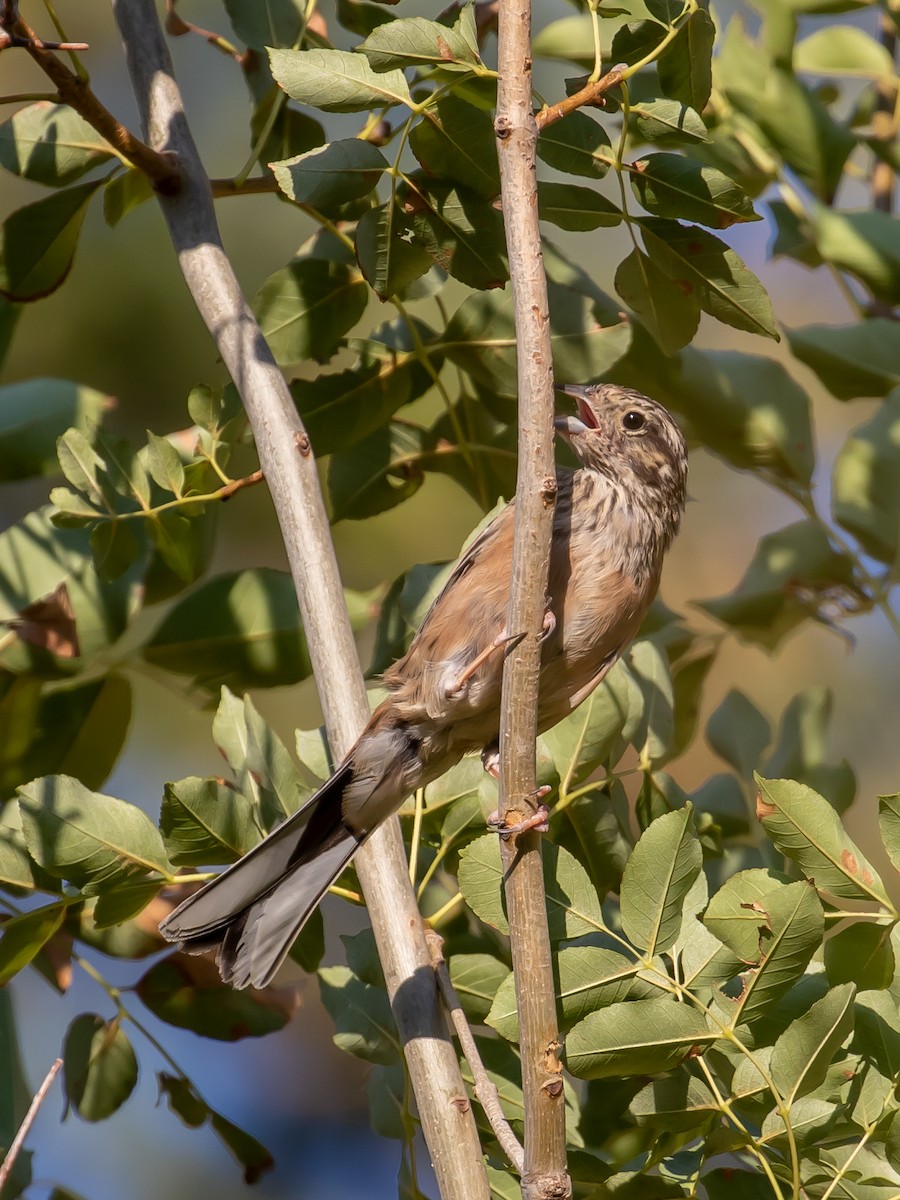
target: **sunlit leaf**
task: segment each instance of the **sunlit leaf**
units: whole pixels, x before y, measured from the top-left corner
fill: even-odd
[[[621,886],[621,909],[622,927],[631,942],[651,956],[669,949],[677,937],[682,924],[682,906],[701,869],[702,855],[693,822],[693,809],[689,806],[657,818],[640,838],[626,866]]]
[[[46,186],[63,187],[74,182],[98,165],[113,157],[112,148],[81,115],[69,106],[42,100],[20,109],[0,125],[0,166],[18,176]]]
[[[377,73],[362,54],[330,49],[314,49],[303,51],[276,49],[268,51],[271,68],[276,82],[294,99],[328,112],[354,112],[387,105],[411,103],[409,89],[402,71],[395,69]]]
[[[710,1030],[705,1017],[696,1009],[664,999],[648,999],[615,1004],[590,1015],[572,1029],[566,1038],[566,1064],[572,1073],[581,1078],[595,1079],[633,1075],[657,1074],[670,1069],[688,1057],[692,1050],[714,1041],[717,1035]]]
[[[839,453],[833,468],[833,507],[836,520],[860,540],[866,551],[882,561],[894,564],[900,545],[900,417],[900,387],[892,392],[869,421],[852,432]]]
[[[307,204],[323,212],[369,194],[377,184],[388,163],[381,151],[370,143],[357,138],[332,141],[326,145],[269,165],[281,190],[291,199],[300,204]]]

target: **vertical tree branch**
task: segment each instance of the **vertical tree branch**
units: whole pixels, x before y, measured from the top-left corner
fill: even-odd
[[[500,743],[501,775],[500,815],[513,822],[529,814],[528,798],[535,790],[535,751],[540,654],[556,488],[553,436],[553,387],[547,287],[542,258],[536,190],[536,126],[532,104],[531,0],[500,0],[498,34],[498,106],[495,125],[501,173],[501,193],[514,303],[518,353],[519,455],[511,593],[507,628],[528,634],[505,663]],[[530,831],[501,844],[519,1020],[525,1114],[524,1200],[544,1200],[572,1195],[566,1166],[564,1093],[539,835]]]
[[[286,385],[236,279],[219,235],[209,184],[190,131],[153,0],[114,0],[113,6],[148,142],[157,152],[177,154],[184,182],[176,194],[158,196],[190,292],[244,401],[283,535],[331,743],[338,758],[349,748],[368,716],[368,705],[346,610],[314,457]],[[398,820],[394,817],[373,836],[355,858],[416,1096],[419,1115],[443,1200],[487,1200],[489,1190],[477,1132],[453,1045],[447,1033],[421,919],[410,884]]]

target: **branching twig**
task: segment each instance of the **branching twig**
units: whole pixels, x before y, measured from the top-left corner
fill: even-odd
[[[441,994],[460,1043],[461,1050],[472,1073],[475,1094],[481,1105],[497,1140],[514,1169],[522,1176],[524,1169],[524,1150],[515,1135],[503,1112],[497,1087],[491,1080],[484,1066],[468,1022],[452,983],[443,953],[443,939],[436,931],[428,930],[426,936]]]
[[[343,595],[314,456],[300,451],[309,445],[289,390],[241,290],[221,242],[209,184],[190,131],[153,0],[114,0],[113,10],[124,41],[129,68],[148,142],[158,152],[176,153],[185,181],[176,196],[158,196],[186,283],[243,400],[283,534],[330,740],[337,759],[349,748],[368,716],[368,705]],[[489,1189],[477,1132],[452,1040],[448,1037],[420,916],[409,880],[399,822],[394,817],[371,837],[355,858],[415,1093],[419,1116],[443,1200],[487,1200]]]
[[[99,100],[86,80],[74,72],[52,53],[52,49],[83,50],[89,48],[83,43],[45,44],[21,18],[17,18],[13,26],[7,26],[5,11],[0,23],[0,35],[13,37],[15,44],[22,46],[56,86],[59,101],[72,107],[125,158],[146,175],[158,192],[172,195],[180,186],[181,178],[177,165],[169,155],[156,152],[130,132]],[[14,14],[16,6],[9,6]]]
[[[4,1188],[37,1114],[63,1064],[63,1059],[57,1058],[52,1065],[32,1100],[31,1104],[0,1167],[0,1192]]]
[[[519,408],[519,474],[517,483],[511,593],[506,628],[527,634],[507,658],[504,671],[500,743],[501,779],[500,812],[506,823],[527,815],[528,801],[535,791],[535,761],[541,633],[545,608],[556,485],[553,439],[553,384],[547,284],[543,266],[536,189],[536,124],[532,109],[531,0],[504,0],[499,9],[498,50],[498,108],[495,123],[501,174],[501,195],[515,311]],[[525,1117],[525,1155],[522,1188],[524,1200],[560,1200],[572,1194],[566,1163],[565,1102],[539,834],[530,832],[501,842],[519,1023]]]
[[[581,107],[597,103],[606,91],[615,86],[621,81],[623,72],[627,70],[627,64],[618,64],[610,69],[602,78],[588,84],[577,92],[552,106],[546,106],[537,113],[535,117],[539,131],[568,115]]]

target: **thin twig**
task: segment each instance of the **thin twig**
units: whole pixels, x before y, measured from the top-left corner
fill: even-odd
[[[539,131],[547,126],[560,120],[581,107],[597,103],[608,90],[618,84],[627,68],[627,64],[617,64],[598,80],[590,82],[577,92],[552,106],[546,106],[537,113],[535,117]]]
[[[0,1167],[0,1191],[2,1191],[6,1183],[38,1112],[63,1064],[63,1059],[57,1058],[52,1065],[35,1095],[11,1145]]]
[[[120,154],[146,175],[158,192],[168,194],[176,192],[182,181],[177,161],[171,155],[157,152],[132,134],[99,100],[86,81],[64,64],[20,17],[14,27],[15,34],[34,61],[57,87],[59,101],[70,106],[101,134]],[[87,49],[82,44],[70,43],[65,49]]]
[[[537,127],[532,106],[531,0],[504,0],[498,11],[498,103],[495,124],[501,180],[501,197],[515,314],[519,410],[518,459],[512,574],[507,629],[526,635],[508,655],[504,666],[500,737],[500,816],[507,825],[527,816],[536,786],[536,743],[541,633],[544,617],[557,484],[554,457],[552,358],[547,284],[543,263],[537,201],[536,164]],[[501,841],[520,1038],[525,1124],[525,1157],[522,1184],[523,1200],[563,1200],[571,1195],[571,1181],[567,1171],[564,1088],[539,834],[532,830]]]
[[[347,613],[314,455],[302,449],[310,445],[288,388],[241,289],[221,242],[208,179],[193,140],[153,0],[113,0],[113,9],[125,46],[128,66],[149,144],[158,152],[175,152],[184,171],[184,185],[175,196],[158,195],[187,285],[244,403],[285,543],[332,749],[337,760],[349,749],[369,715],[365,689]],[[398,820],[393,818],[376,831],[356,856],[357,871],[367,903],[395,1018],[415,1092],[419,1116],[443,1200],[488,1200],[489,1186],[471,1106],[453,1103],[466,1095],[454,1044],[448,1036],[420,915],[408,877],[408,867]]]
[[[472,1073],[475,1095],[482,1107],[497,1140],[514,1169],[521,1175],[524,1169],[524,1149],[516,1137],[502,1110],[498,1089],[488,1075],[480,1056],[473,1034],[452,983],[443,953],[443,939],[436,931],[428,930],[426,937],[439,987],[450,1018],[459,1040],[462,1051]]]

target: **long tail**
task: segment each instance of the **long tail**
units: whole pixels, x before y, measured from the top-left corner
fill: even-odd
[[[237,988],[266,986],[279,968],[307,919],[363,840],[341,821],[344,794],[353,777],[353,765],[347,760],[302,809],[293,814],[247,854],[175,909],[159,926],[166,939],[179,942],[188,953],[199,953],[219,945],[217,960],[223,979]]]

